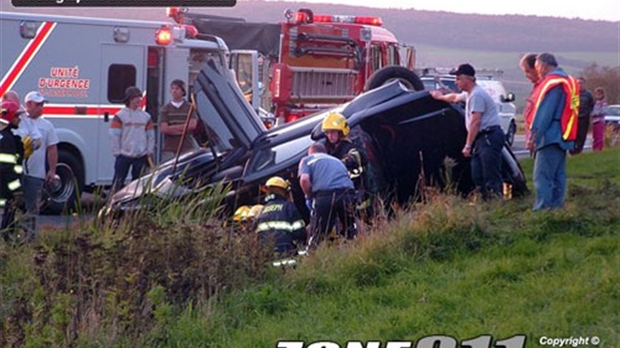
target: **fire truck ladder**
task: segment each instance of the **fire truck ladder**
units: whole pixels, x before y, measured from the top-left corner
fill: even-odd
[[[299,41],[316,42],[328,42],[343,43],[353,47],[357,46],[357,43],[353,39],[346,37],[330,35],[319,35],[302,32],[298,36]]]

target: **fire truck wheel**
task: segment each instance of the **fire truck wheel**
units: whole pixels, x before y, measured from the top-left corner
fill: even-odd
[[[56,215],[74,210],[78,207],[79,201],[79,193],[82,191],[84,179],[82,167],[80,161],[70,151],[59,149],[57,166],[56,170],[56,174],[58,178],[55,183],[46,183],[43,192],[43,203],[41,211],[45,214]]]
[[[420,78],[412,71],[406,68],[399,66],[388,66],[374,72],[367,81],[366,85],[364,89],[366,91],[371,90],[393,81],[398,80],[410,90],[419,91],[424,89],[424,86]]]

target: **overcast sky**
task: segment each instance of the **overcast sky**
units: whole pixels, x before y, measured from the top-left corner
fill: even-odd
[[[306,2],[326,3],[372,7],[410,9],[440,11],[463,13],[494,14],[513,14],[547,16],[614,21],[620,21],[620,0],[603,0],[575,1],[543,0],[501,0],[497,1],[483,0],[302,0]],[[248,0],[236,0],[240,1],[250,1]]]

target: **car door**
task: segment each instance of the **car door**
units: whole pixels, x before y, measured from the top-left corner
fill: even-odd
[[[266,128],[250,104],[246,101],[237,85],[232,73],[225,67],[210,59],[205,65],[195,82],[194,89],[197,113],[204,124],[209,138],[210,145],[219,153],[228,152],[241,147],[250,149],[252,142],[262,134],[266,132]]]

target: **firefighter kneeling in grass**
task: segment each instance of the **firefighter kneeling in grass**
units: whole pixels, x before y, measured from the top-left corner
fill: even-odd
[[[280,177],[275,176],[266,181],[264,188],[267,194],[263,208],[255,223],[257,233],[262,244],[274,243],[274,250],[277,257],[289,257],[297,254],[297,246],[306,241],[305,223],[295,205],[290,198],[290,186],[289,182]]]

